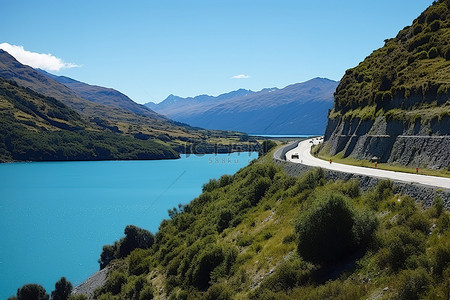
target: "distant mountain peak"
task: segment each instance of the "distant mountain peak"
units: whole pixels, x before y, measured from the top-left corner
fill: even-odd
[[[321,133],[325,129],[327,113],[333,104],[333,95],[338,82],[324,78],[315,78],[305,82],[293,84],[280,89],[275,87],[262,89],[256,92],[242,88],[216,96],[203,95],[185,98],[171,95],[159,104],[145,104],[154,110],[175,120],[192,125],[210,129],[215,128],[225,130],[236,130],[251,133],[294,134],[309,133]]]

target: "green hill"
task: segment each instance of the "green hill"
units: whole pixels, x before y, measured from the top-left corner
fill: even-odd
[[[152,159],[175,158],[180,157],[173,149],[161,143],[149,140],[145,141],[109,131],[104,131],[94,128],[76,112],[56,99],[39,94],[29,89],[20,87],[14,82],[0,78],[0,161],[25,160],[39,161],[70,160],[100,160],[123,159]]]
[[[364,108],[364,112],[359,112],[363,118],[374,118],[380,110],[389,114],[390,109],[396,109],[395,114],[398,118],[402,113],[404,118],[413,117],[412,109],[416,114],[418,109],[430,114],[421,114],[423,119],[441,118],[449,114],[450,108],[449,98],[450,94],[450,18],[449,1],[440,0],[425,11],[409,26],[400,31],[395,38],[385,40],[385,46],[375,51],[356,67],[346,71],[335,93],[335,106],[332,115],[341,114],[353,115],[351,110]],[[356,112],[353,116],[359,116]]]
[[[101,132],[112,139],[109,143],[113,148],[118,149],[113,144],[116,139],[128,142],[126,149],[131,155],[119,155],[115,151],[110,159],[136,159],[165,158],[159,154],[154,156],[141,153],[154,152],[153,146],[163,150],[169,159],[174,157],[173,151],[180,153],[196,151],[200,153],[213,153],[217,151],[221,153],[232,151],[245,151],[257,145],[257,143],[249,143],[247,134],[227,131],[207,130],[199,128],[194,128],[184,124],[172,121],[148,108],[134,102],[126,96],[114,90],[90,85],[75,81],[69,78],[52,76],[63,82],[71,82],[67,86],[57,81],[53,79],[51,75],[47,73],[48,77],[28,66],[22,64],[6,52],[0,49],[0,78],[16,83],[16,88],[23,87],[30,94],[24,97],[25,101],[31,100],[28,96],[38,93],[42,99],[47,98],[64,105],[65,109],[58,116],[62,118],[64,113],[76,114],[81,127],[89,129],[85,134],[95,134],[92,132]],[[8,160],[12,157],[17,160],[43,160],[42,156],[36,153],[31,157],[10,154],[5,154],[4,159]],[[33,143],[36,152],[47,144],[44,137],[50,134],[41,132],[42,142]],[[87,151],[84,156],[79,156],[79,159],[87,160],[104,159],[94,153],[89,159]],[[12,126],[17,120],[6,117],[2,122],[4,127]],[[64,142],[71,145],[71,137],[65,135]],[[136,152],[129,149],[134,144],[139,155],[131,154]],[[33,120],[36,124],[41,125],[42,120]],[[71,90],[68,86],[73,86],[77,92]],[[70,159],[79,160],[73,154]],[[141,147],[151,147],[148,151]],[[34,134],[37,128],[28,133]],[[28,131],[22,130],[23,135]],[[84,95],[86,99],[79,96]],[[45,110],[41,113],[45,115]],[[92,136],[88,140],[96,137]],[[166,149],[171,149],[167,153]]]
[[[327,182],[321,169],[311,172],[300,178],[289,177],[271,162],[271,156],[265,156],[232,176],[223,176],[204,185],[202,194],[188,204],[169,210],[170,219],[162,222],[155,236],[129,225],[125,231],[126,235],[120,242],[104,247],[100,260],[102,268],[108,265],[108,277],[104,286],[96,291],[96,299],[145,299],[151,295],[158,299],[372,299],[379,297],[386,299],[444,299],[448,294],[450,215],[443,207],[442,200],[436,199],[432,208],[424,210],[416,205],[413,199],[395,194],[393,184],[385,180],[364,194],[360,191],[356,182]]]
[[[357,66],[346,71],[336,90],[334,109],[329,113],[323,148],[318,149],[320,157],[353,164],[362,164],[366,166],[373,166],[373,160],[388,164],[387,168],[428,169],[445,172],[450,170],[450,93],[450,1],[439,0],[429,7],[409,26],[400,31],[395,38],[385,40],[385,45],[371,54]]]

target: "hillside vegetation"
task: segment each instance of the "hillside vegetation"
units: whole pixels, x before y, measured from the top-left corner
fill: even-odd
[[[155,159],[179,157],[177,153],[195,152],[204,153],[242,151],[257,146],[256,141],[250,142],[246,134],[234,132],[200,129],[172,121],[139,104],[117,91],[97,86],[93,86],[64,77],[55,76],[43,71],[39,72],[30,67],[20,63],[6,52],[0,49],[0,77],[3,81],[8,80],[11,89],[11,83],[15,84],[15,96],[2,99],[3,112],[9,115],[1,120],[4,140],[12,139],[15,143],[5,142],[0,150],[3,154],[1,160],[68,160],[131,159]],[[50,102],[57,108],[46,109]],[[63,153],[55,154],[56,149],[63,149]],[[20,101],[28,107],[23,110],[24,105],[16,106]],[[101,144],[97,151],[92,144]],[[53,79],[53,77],[69,85],[67,86]],[[74,86],[75,91],[67,87]],[[30,108],[34,113],[29,114]],[[60,131],[54,131],[55,127]],[[78,131],[75,135],[74,130]]]
[[[232,176],[223,176],[204,185],[202,194],[188,204],[169,210],[170,220],[163,220],[155,236],[135,229],[126,233],[126,237],[112,246],[105,246],[101,258],[102,267],[110,266],[107,283],[95,293],[96,299],[148,299],[152,297],[174,299],[348,299],[374,298],[405,299],[447,299],[450,274],[450,213],[444,209],[442,200],[436,197],[432,208],[424,210],[416,205],[413,198],[395,194],[395,187],[387,180],[365,193],[361,193],[356,182],[327,182],[321,169],[310,172],[299,178],[287,177],[267,156],[259,159]],[[140,235],[150,242],[138,247]],[[130,242],[137,248],[128,255]]]
[[[142,140],[116,133],[93,128],[76,112],[56,99],[39,94],[31,90],[19,87],[16,83],[0,78],[0,161],[20,160],[25,161],[70,160],[100,160],[123,159],[152,159],[175,158],[180,157],[173,149],[161,143],[151,140]]]
[[[395,38],[385,40],[385,46],[375,51],[356,67],[346,71],[335,93],[335,107],[329,118],[334,118],[343,115],[348,118],[357,117],[364,119],[374,119],[376,115],[385,114],[387,118],[412,121],[422,117],[422,121],[430,120],[434,118],[441,119],[450,114],[450,0],[439,0],[433,4],[408,26],[401,30]]]

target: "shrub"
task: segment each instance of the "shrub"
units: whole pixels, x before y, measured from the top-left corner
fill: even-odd
[[[104,286],[104,288],[106,292],[110,292],[112,295],[116,295],[120,293],[123,284],[126,283],[126,275],[118,271],[114,271],[109,275],[107,280]]]
[[[439,53],[436,47],[432,47],[429,51],[428,54],[428,58],[432,59],[436,58],[439,54]]]
[[[303,284],[310,278],[311,272],[310,268],[307,264],[303,263],[298,259],[294,260],[290,260],[285,262],[278,268],[276,270],[274,274],[263,281],[262,288],[266,288],[271,290],[275,292],[282,291],[288,292],[295,287]]]
[[[339,259],[345,255],[351,247],[352,243],[352,228],[354,223],[352,210],[349,207],[344,197],[340,195],[328,194],[320,196],[309,209],[301,213],[297,220],[296,231],[299,237],[298,247],[298,251],[301,256],[310,261],[318,263],[330,263]]]
[[[217,222],[217,231],[220,233],[224,230],[229,227],[230,223],[230,222],[233,218],[233,213],[228,209],[224,209],[220,211]]]
[[[443,201],[441,197],[438,196],[434,198],[433,204],[433,208],[435,212],[435,217],[439,217],[442,213],[444,209],[444,205]]]
[[[374,213],[367,211],[355,211],[349,206],[348,201],[342,194],[328,193],[322,193],[317,196],[311,207],[301,213],[297,219],[296,230],[298,237],[298,251],[301,256],[310,261],[317,263],[332,263],[360,248],[363,249],[369,244],[373,237],[374,232],[377,227],[378,223],[377,219]]]
[[[69,281],[68,282],[64,276],[60,280],[55,283],[55,289],[51,294],[52,300],[65,300],[68,298],[72,291],[72,285]]]
[[[145,288],[151,288],[145,276],[145,275],[141,276],[132,276],[128,277],[128,282],[122,287],[121,296],[127,299],[137,299],[135,300],[142,298],[142,297],[142,293]],[[150,298],[143,298],[144,299],[152,299]]]
[[[444,270],[448,267],[449,267],[450,261],[450,240],[446,239],[447,240],[441,240],[439,244],[434,249],[431,254],[432,269],[434,274],[441,276]]]
[[[40,285],[36,284],[27,284],[17,290],[17,299],[20,300],[47,300],[49,299],[49,295],[47,294],[45,289]]]
[[[399,299],[406,300],[416,300],[421,299],[420,294],[426,290],[428,285],[430,281],[430,277],[427,273],[424,268],[420,268],[415,270],[406,270],[402,271],[399,275],[398,292]]]
[[[423,213],[416,212],[415,214],[414,214],[408,219],[407,224],[412,230],[418,230],[425,234],[427,234],[429,230],[431,225],[430,222]]]
[[[282,242],[283,244],[287,244],[295,241],[296,238],[294,234],[290,234],[284,237]]]
[[[264,140],[261,145],[259,153],[261,154],[259,155],[263,155],[267,153],[273,148],[277,146],[276,142],[275,142],[271,140]]]
[[[255,183],[252,190],[251,191],[249,199],[252,205],[256,205],[261,199],[269,188],[271,184],[270,179],[263,177],[265,178],[259,178]]]
[[[209,286],[211,276],[211,272],[224,261],[224,255],[221,248],[218,246],[209,244],[196,257],[195,261],[191,262],[192,274],[192,284],[196,287],[201,290],[206,290]]]
[[[431,32],[432,31],[434,32],[440,29],[441,27],[441,22],[438,20],[433,21],[430,25]]]
[[[148,286],[141,291],[140,295],[139,300],[144,300],[153,299],[154,296],[152,287]]]
[[[126,226],[124,231],[125,237],[120,240],[112,245],[107,245],[103,246],[102,252],[98,261],[100,264],[100,269],[102,269],[108,265],[113,259],[123,258],[129,255],[133,250],[138,248],[142,249],[146,249],[150,248],[153,244],[155,239],[153,234],[146,230],[133,225]]]
[[[356,246],[364,248],[370,243],[373,238],[373,234],[378,226],[378,220],[373,212],[366,210],[362,210],[364,211],[359,211],[355,212],[354,217],[354,225],[352,229],[352,232],[354,243]]]
[[[375,191],[377,198],[381,200],[385,200],[393,196],[394,189],[393,184],[393,182],[389,180],[381,180],[377,185]]]
[[[443,55],[446,60],[450,60],[450,47],[448,47],[444,49],[443,54]]]
[[[136,275],[140,275],[145,273],[149,271],[149,266],[146,260],[147,256],[151,255],[150,254],[147,250],[141,249],[137,249],[133,251],[129,254],[128,261],[128,268],[129,274]]]
[[[228,285],[223,283],[224,284],[215,284],[210,287],[204,295],[204,299],[207,300],[227,300],[232,298],[232,290]]]
[[[412,233],[407,227],[403,226],[398,226],[391,229],[385,238],[385,242],[388,246],[388,256],[387,258],[388,262],[394,271],[397,271],[405,266],[407,259],[414,256],[415,257],[425,251],[425,238],[423,234],[417,231]]]

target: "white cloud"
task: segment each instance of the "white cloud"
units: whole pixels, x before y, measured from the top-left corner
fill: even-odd
[[[45,54],[27,51],[21,46],[11,45],[7,43],[1,43],[0,48],[7,52],[20,62],[20,63],[31,66],[30,67],[43,69],[49,71],[58,71],[70,68],[79,67],[81,66],[71,63],[66,63],[61,59],[54,56],[50,54]]]
[[[252,76],[241,74],[240,75],[236,75],[231,77],[231,78],[236,79],[246,79],[251,77]]]

